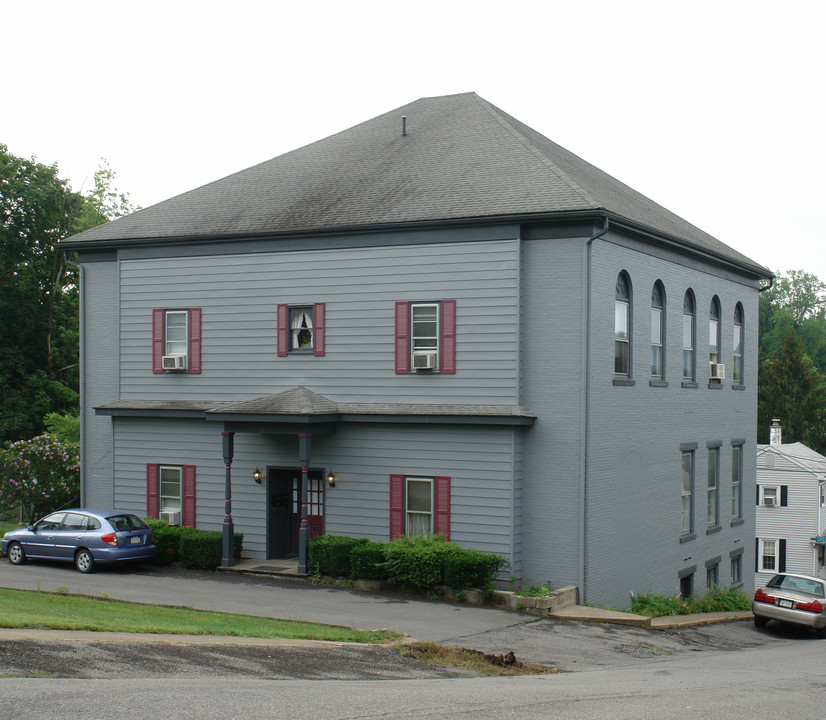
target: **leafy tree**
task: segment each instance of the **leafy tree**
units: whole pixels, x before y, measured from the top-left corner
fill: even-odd
[[[64,266],[62,254],[55,251],[54,243],[67,234],[83,200],[58,176],[56,164],[49,166],[11,155],[5,145],[0,144],[0,308],[0,334],[4,341],[0,351],[0,441],[30,437],[42,429],[42,418],[50,411],[74,407],[77,402],[77,334],[58,332],[58,324],[77,325],[77,285],[73,270]]]
[[[782,308],[789,312],[792,318],[795,329],[799,328],[805,320],[813,318],[826,319],[826,283],[822,282],[814,275],[801,270],[791,270],[786,273],[776,273],[776,278],[771,288],[765,291],[761,299],[775,309]]]
[[[20,515],[24,521],[30,523],[48,512],[78,504],[80,483],[79,444],[75,443],[65,443],[50,435],[42,435],[29,440],[17,441],[4,450],[0,450],[0,517],[14,517]]]
[[[65,414],[54,413],[50,413],[45,417],[44,421],[48,434],[65,443],[79,443],[80,439],[80,419],[79,415],[69,413]]]
[[[134,210],[126,195],[113,190],[114,173],[104,159],[95,174],[94,188],[86,198],[72,191],[67,182],[59,178],[57,166],[17,157],[0,143],[0,319],[0,409],[0,443],[32,437],[43,431],[43,419],[48,413],[77,410],[79,381],[78,284],[76,269],[65,261],[64,252],[56,250],[55,243],[69,234],[90,228]]]
[[[826,452],[826,382],[805,352],[799,337],[796,332],[790,332],[785,339],[777,356],[763,359],[760,368],[760,380],[758,390],[758,442],[768,442],[769,427],[773,418],[780,418],[784,440],[791,442],[800,442],[821,453]]]

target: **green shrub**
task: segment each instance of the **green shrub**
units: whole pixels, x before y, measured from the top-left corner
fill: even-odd
[[[207,531],[186,527],[168,525],[164,520],[146,519],[147,524],[153,531],[155,544],[158,549],[154,560],[155,564],[166,565],[179,562],[188,569],[198,569],[213,570],[221,564],[223,553],[223,531]],[[243,533],[235,533],[233,551],[235,560],[240,560],[243,547]]]
[[[746,611],[751,610],[751,597],[736,588],[727,589],[715,588],[700,596],[692,596],[687,599],[676,597],[666,597],[658,594],[634,596],[631,612],[638,614],[654,617],[680,615],[709,612]]]
[[[386,552],[386,543],[369,542],[352,547],[350,554],[351,567],[350,572],[350,577],[367,579],[388,580],[388,572]]]
[[[365,538],[354,538],[345,536],[321,535],[310,541],[309,554],[309,567],[316,573],[336,577],[349,577],[351,570],[351,552],[354,547],[370,542]]]
[[[444,583],[444,567],[447,556],[453,553],[461,552],[461,548],[454,543],[445,541],[443,537],[436,535],[399,538],[388,543],[386,547],[388,578],[391,582],[401,582],[425,589],[431,589]]]
[[[506,559],[499,556],[477,550],[461,550],[457,552],[451,552],[445,556],[444,575],[444,581],[447,586],[457,590],[473,587],[482,589],[489,592],[493,590],[492,580],[507,563]]]
[[[167,565],[180,561],[180,541],[182,533],[187,529],[177,526],[170,526],[166,521],[153,519],[145,519],[145,521],[153,531],[154,538],[154,542],[157,548],[157,553],[154,559],[154,564]]]
[[[180,537],[180,550],[181,562],[185,568],[199,570],[215,570],[221,563],[223,552],[223,532],[209,531],[186,528]],[[234,540],[233,555],[236,560],[240,559],[244,534],[234,533]]]

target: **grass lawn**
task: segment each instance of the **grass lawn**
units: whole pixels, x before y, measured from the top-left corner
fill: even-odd
[[[368,631],[328,625],[195,610],[177,607],[147,605],[83,596],[0,588],[0,627],[53,629],[170,634],[219,635],[248,637],[306,639],[369,643],[380,643],[398,639],[400,635],[391,631],[381,630]]]
[[[6,522],[0,521],[0,537],[7,532],[14,529],[22,526],[15,522]]]

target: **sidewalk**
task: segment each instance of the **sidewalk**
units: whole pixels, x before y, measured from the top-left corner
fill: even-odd
[[[578,605],[571,605],[549,613],[547,617],[570,620],[626,625],[644,628],[661,629],[676,629],[752,619],[753,615],[750,611],[701,613],[676,616],[652,617],[594,607]],[[280,577],[305,581],[306,577],[297,572],[297,559],[279,559],[273,560],[243,559],[230,568],[219,568],[220,572],[234,573],[253,576],[272,577]],[[367,587],[358,588],[369,591],[369,583]]]

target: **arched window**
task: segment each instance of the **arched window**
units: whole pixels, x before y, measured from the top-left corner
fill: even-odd
[[[653,285],[651,303],[651,378],[663,379],[664,371],[664,353],[665,339],[664,309],[665,295],[662,283],[659,280]]]
[[[715,295],[712,299],[710,308],[709,327],[709,374],[710,380],[717,382],[725,375],[720,365],[720,323],[721,315],[719,299]]]
[[[738,302],[735,308],[734,316],[733,335],[733,361],[732,376],[733,382],[741,384],[744,382],[743,373],[743,310],[742,305]]]
[[[629,276],[623,271],[618,275],[616,283],[615,310],[615,375],[630,377],[631,357],[631,329],[631,285]]]
[[[693,381],[695,377],[695,304],[693,292],[689,289],[685,294],[683,306],[683,335],[682,339],[683,351],[683,379],[686,381]]]

